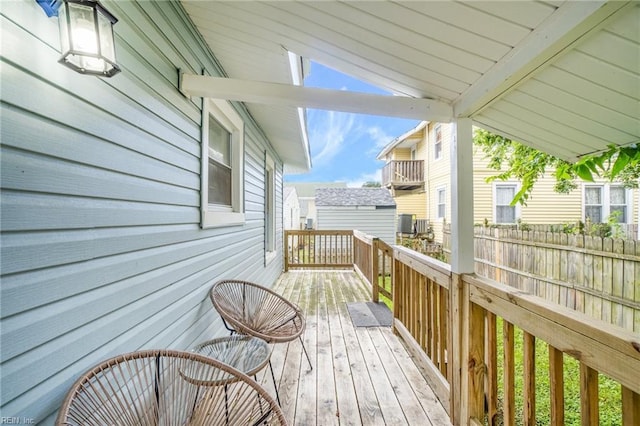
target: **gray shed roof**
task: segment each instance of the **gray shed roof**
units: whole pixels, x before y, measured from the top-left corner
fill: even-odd
[[[316,206],[380,206],[395,207],[396,203],[388,190],[384,188],[320,188],[316,190]]]
[[[285,182],[285,187],[291,187],[295,188],[299,197],[304,198],[308,198],[315,197],[315,193],[316,189],[321,188],[346,188],[347,186],[346,182],[294,182],[296,183],[289,182]]]

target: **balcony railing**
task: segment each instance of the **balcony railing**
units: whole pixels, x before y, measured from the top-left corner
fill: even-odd
[[[406,161],[392,161],[386,164],[382,170],[382,186],[391,186],[397,189],[413,189],[424,184],[424,160],[408,160]]]
[[[422,362],[434,391],[446,407],[453,424],[492,425],[498,424],[511,425],[516,423],[516,411],[524,424],[536,424],[536,403],[546,396],[550,412],[548,422],[554,425],[565,425],[564,360],[572,357],[579,364],[580,421],[581,425],[598,425],[600,415],[598,397],[599,381],[606,381],[608,386],[618,386],[620,390],[619,425],[640,425],[640,336],[502,284],[470,274],[453,274],[448,264],[399,246],[389,247],[378,239],[358,232],[330,231],[310,231],[307,240],[300,240],[300,231],[285,231],[287,258],[284,263],[290,267],[345,267],[349,262],[372,286],[372,297],[375,301],[380,293],[389,298],[393,307],[395,331],[401,336],[418,361]],[[334,246],[350,247],[350,253],[320,257],[298,255],[295,261],[290,257],[306,250],[299,245],[311,243],[315,245],[309,253],[331,253]],[[542,347],[548,360],[546,371],[536,371],[536,350]],[[542,392],[535,380],[542,375],[547,377],[549,392]],[[515,375],[515,363],[521,359],[521,379]],[[522,404],[516,402],[516,388],[522,389]],[[522,342],[515,345],[515,335],[522,335]]]

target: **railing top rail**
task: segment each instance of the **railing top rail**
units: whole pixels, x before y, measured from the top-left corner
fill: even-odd
[[[353,235],[355,231],[351,230],[285,230],[285,233],[291,235]]]
[[[370,244],[376,239],[378,239],[379,238],[374,236],[358,230],[353,230],[353,234],[354,238],[358,239]]]
[[[396,255],[401,255],[401,261],[405,262],[409,259],[416,262],[427,265],[432,268],[444,274],[451,276],[452,273],[450,265],[435,258],[421,253],[403,246],[395,245],[393,247]]]
[[[472,286],[470,290],[470,300],[475,303],[562,351],[578,359],[582,362],[621,383],[636,393],[640,392],[640,335],[593,318],[581,313],[545,300],[509,286],[484,278],[473,275],[463,275],[464,282]]]

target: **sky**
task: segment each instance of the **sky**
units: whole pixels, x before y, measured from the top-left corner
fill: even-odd
[[[375,158],[389,142],[417,125],[419,121],[413,120],[312,109],[307,109],[307,125],[312,161],[312,169],[309,173],[285,175],[285,182],[345,182],[352,187],[361,187],[363,183],[370,181],[381,181],[381,169],[385,163]],[[316,63],[312,61],[310,73],[305,80],[305,86],[332,89],[381,94],[390,94],[385,91]]]

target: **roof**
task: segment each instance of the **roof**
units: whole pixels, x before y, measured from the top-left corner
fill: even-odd
[[[284,186],[287,187],[292,187],[296,189],[299,198],[311,198],[315,197],[317,188],[346,188],[347,186],[346,182],[300,182],[292,183],[286,182]]]
[[[390,193],[386,188],[320,188],[316,190],[316,206],[365,206],[388,207],[395,207],[396,203]]]
[[[602,0],[583,2],[562,0],[495,2],[459,1],[340,2],[336,1],[282,2],[274,1],[208,1],[182,0],[186,10],[230,77],[289,84],[291,76],[287,52],[291,52],[387,90],[395,95],[440,101],[450,106],[451,119],[468,117],[478,126],[568,160],[606,148],[609,143],[626,144],[640,140],[640,3]],[[272,141],[286,141],[296,147],[291,156],[300,155],[299,128],[295,126],[294,111],[280,111],[281,106],[251,104],[247,106]],[[425,109],[423,120],[436,121]],[[283,121],[272,120],[278,114]]]
[[[401,135],[395,138],[388,144],[387,144],[377,156],[377,159],[381,160],[395,148],[409,148],[422,140],[423,134],[423,130],[427,129],[429,122],[427,121],[421,121],[418,125]]]

